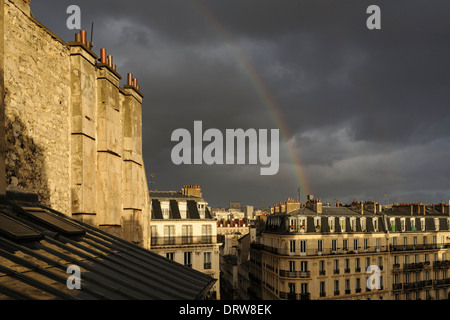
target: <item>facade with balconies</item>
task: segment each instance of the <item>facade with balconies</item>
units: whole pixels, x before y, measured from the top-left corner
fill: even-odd
[[[281,208],[272,210],[273,214],[267,217],[267,221],[258,244],[253,244],[252,253],[260,253],[260,276],[250,275],[255,281],[255,290],[260,290],[263,299],[314,300],[321,299],[447,299],[449,290],[447,269],[449,265],[447,260],[450,249],[450,217],[447,206],[441,204],[432,206],[414,205],[395,205],[384,207],[372,202],[357,202],[344,206],[338,203],[333,206],[323,206],[320,200],[311,200],[288,213]],[[251,266],[249,270],[259,270],[257,266]]]

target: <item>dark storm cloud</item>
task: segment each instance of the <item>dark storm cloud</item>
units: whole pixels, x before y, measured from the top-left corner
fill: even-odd
[[[387,192],[391,201],[433,201],[448,200],[450,193],[448,184],[449,170],[446,160],[450,154],[450,118],[447,111],[450,98],[449,55],[450,5],[448,1],[347,1],[217,0],[203,1],[167,0],[135,1],[33,1],[32,6],[37,18],[66,41],[72,40],[74,32],[65,27],[67,5],[74,4],[81,6],[83,27],[88,30],[94,20],[96,50],[104,46],[114,57],[120,73],[134,72],[145,95],[143,113],[144,153],[148,177],[155,172],[155,185],[160,189],[177,189],[184,184],[201,184],[211,206],[223,206],[234,200],[259,206],[262,200],[267,205],[295,196],[298,184],[286,144],[282,145],[280,173],[273,177],[261,177],[257,166],[176,166],[171,163],[170,153],[174,144],[170,140],[172,130],[185,127],[192,132],[193,120],[203,120],[205,128],[274,128],[278,125],[260,94],[262,89],[257,87],[245,66],[251,65],[274,100],[275,106],[290,132],[287,138],[300,158],[313,193],[330,202],[336,197],[343,201],[372,199],[383,201]],[[381,7],[382,30],[371,31],[366,28],[366,8],[374,3]]]

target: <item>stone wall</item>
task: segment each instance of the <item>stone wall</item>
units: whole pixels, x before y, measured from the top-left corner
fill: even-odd
[[[70,164],[68,160],[70,155],[69,115],[70,107],[70,63],[68,46],[31,18],[26,10],[28,5],[22,0],[11,1],[7,0],[5,4],[5,51],[4,58],[5,68],[6,142],[6,167],[7,185],[11,188],[37,192],[41,202],[63,212],[70,212],[70,187],[67,182],[70,181]]]
[[[142,95],[133,82],[121,89],[119,82],[121,78],[113,65],[98,61],[98,57],[87,44],[79,41],[64,42],[30,16],[29,6],[24,0],[3,0],[5,5],[5,38],[6,136],[6,176],[7,188],[37,192],[41,202],[59,211],[71,214],[78,219],[147,248],[150,246],[149,232],[150,206],[147,182],[142,154]]]
[[[0,0],[0,197],[5,195],[6,189],[5,157],[5,115],[4,92],[4,29],[4,2]]]

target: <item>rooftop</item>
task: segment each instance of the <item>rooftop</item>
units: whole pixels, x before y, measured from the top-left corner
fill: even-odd
[[[36,195],[9,192],[6,199],[0,199],[0,299],[24,299],[53,300],[57,299],[80,300],[187,300],[204,299],[215,281],[212,277],[167,259],[157,254],[121,239],[39,204]],[[81,290],[69,290],[66,285],[69,275],[66,268],[71,265],[77,265],[81,271]]]

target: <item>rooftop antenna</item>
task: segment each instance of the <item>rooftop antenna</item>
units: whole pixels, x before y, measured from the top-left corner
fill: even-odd
[[[94,22],[92,22],[91,27],[91,36],[90,43],[91,41],[91,46],[94,47],[93,39],[94,27]]]
[[[151,189],[152,190],[154,190],[154,182],[155,174],[151,173],[150,178],[151,176],[151,183],[150,181]]]

